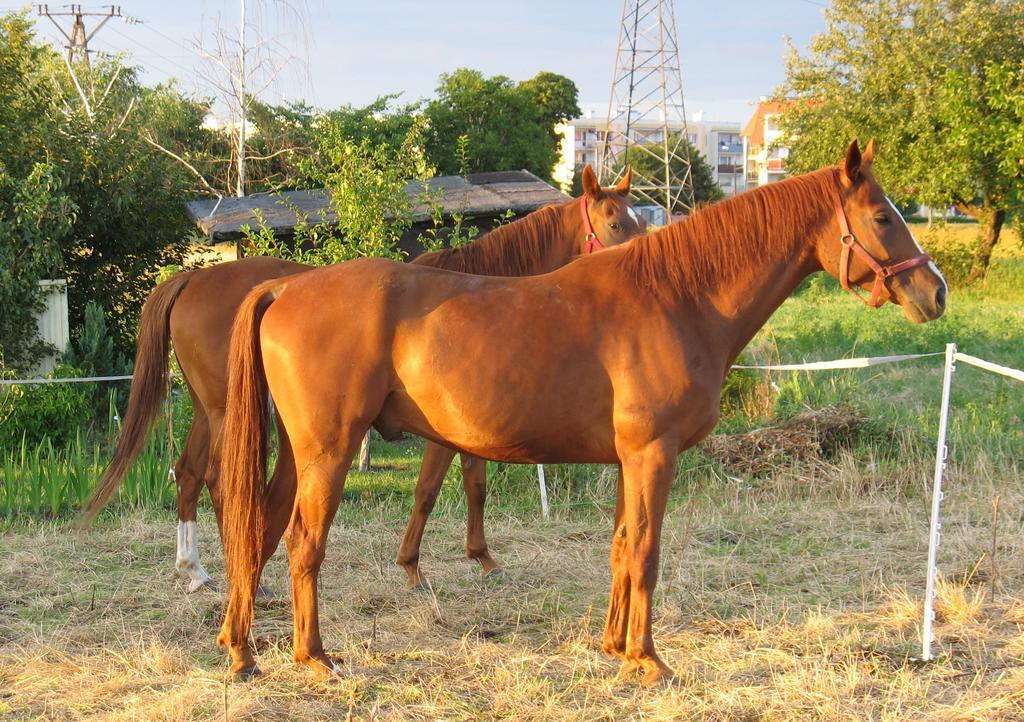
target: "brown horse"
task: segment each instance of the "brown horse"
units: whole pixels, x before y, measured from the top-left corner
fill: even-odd
[[[174,474],[178,493],[178,528],[176,569],[189,580],[189,592],[213,583],[199,560],[196,509],[204,480],[208,487],[220,522],[217,443],[226,400],[228,342],[235,313],[247,293],[262,282],[310,271],[311,267],[268,257],[254,257],[178,275],[156,286],[141,314],[135,368],[128,408],[113,458],[84,511],[85,520],[91,520],[120,485],[128,469],[141,450],[165,394],[170,340],[173,346],[193,401],[193,420]],[[468,246],[420,255],[412,263],[469,273],[502,276],[528,275],[546,273],[598,248],[617,245],[644,231],[645,225],[629,205],[630,172],[614,189],[602,189],[589,165],[583,171],[584,198],[543,209],[497,229]],[[398,556],[412,587],[426,583],[417,564],[424,527],[456,451],[430,442],[425,452],[415,493],[415,503]],[[478,560],[486,574],[499,567],[488,551],[483,526],[483,510],[486,494],[484,461],[462,454],[463,483],[467,494],[467,557]],[[294,467],[286,462],[278,467],[282,474],[294,474]],[[280,488],[295,487],[293,480]]]
[[[508,279],[476,277],[376,260],[358,261],[259,286],[243,302],[232,331],[228,405],[224,437],[225,541],[231,597],[218,642],[229,647],[236,675],[257,671],[248,642],[257,577],[285,524],[277,508],[266,505],[264,487],[268,389],[294,454],[298,489],[269,489],[271,498],[295,498],[286,533],[292,577],[295,659],[324,676],[338,671],[324,651],[318,624],[317,577],[350,462],[371,423],[388,439],[406,430],[479,457],[522,463],[555,462],[615,463],[621,467],[611,554],[612,586],[602,648],[623,659],[623,672],[642,670],[647,684],[673,675],[654,650],[650,606],[658,572],[661,527],[678,454],[702,440],[717,423],[721,388],[731,363],[760,327],[808,274],[822,269],[864,288],[882,274],[881,300],[894,300],[912,322],[939,318],[945,306],[946,284],[871,175],[873,143],[863,156],[854,141],[842,166],[791,178],[721,202],[684,221],[539,277]]]

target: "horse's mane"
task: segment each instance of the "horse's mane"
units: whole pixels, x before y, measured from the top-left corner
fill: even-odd
[[[563,233],[561,212],[563,205],[556,204],[543,207],[511,223],[499,226],[474,242],[460,247],[422,254],[414,259],[412,263],[478,275],[501,276],[517,276],[532,275],[542,270],[546,255],[553,243],[561,239]]]
[[[703,295],[710,284],[731,281],[768,258],[791,252],[793,244],[807,231],[825,221],[832,206],[828,193],[834,193],[833,170],[829,168],[766,185],[719,202],[693,214],[687,219],[635,239],[625,247],[617,262],[637,286],[647,289],[664,299],[681,296],[691,298]]]

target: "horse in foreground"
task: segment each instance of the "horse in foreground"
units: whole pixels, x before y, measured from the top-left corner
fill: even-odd
[[[642,671],[647,685],[673,676],[656,652],[652,635],[652,598],[658,574],[661,527],[678,454],[702,440],[717,423],[722,384],[732,362],[767,319],[807,275],[823,269],[850,287],[871,288],[876,305],[891,299],[915,324],[938,318],[945,308],[946,284],[871,174],[873,142],[863,155],[853,141],[842,164],[766,186],[719,203],[679,223],[541,276],[511,279],[477,277],[377,260],[358,261],[260,285],[241,304],[232,333],[222,476],[230,599],[218,642],[230,648],[233,671],[241,676],[258,672],[249,639],[257,579],[280,530],[266,500],[295,496],[285,537],[290,557],[294,620],[294,658],[322,677],[339,672],[323,649],[318,620],[317,577],[351,460],[370,424],[389,439],[407,431],[478,457],[518,463],[610,463],[620,467],[611,555],[611,590],[602,648],[623,660],[623,673]],[[268,389],[294,456],[296,488],[264,488]]]
[[[253,257],[177,275],[157,286],[148,299],[140,319],[137,354],[128,407],[113,458],[83,511],[86,523],[96,515],[120,485],[133,461],[138,457],[165,395],[171,341],[193,402],[193,420],[174,474],[178,494],[177,571],[188,579],[191,592],[213,583],[199,559],[196,509],[204,481],[208,488],[220,524],[222,497],[217,481],[220,464],[218,441],[227,397],[228,345],[232,320],[244,297],[258,284],[310,271],[312,267],[270,257]],[[547,273],[593,251],[619,244],[645,231],[646,225],[629,204],[630,170],[615,188],[601,189],[593,170],[587,165],[583,173],[583,197],[544,208],[494,230],[467,246],[419,255],[411,263],[475,274],[517,276]],[[426,584],[418,563],[422,532],[456,451],[435,443],[427,443],[408,525],[397,560],[406,571],[410,588]],[[461,464],[467,499],[467,557],[478,560],[485,574],[499,568],[489,552],[482,524],[486,494],[485,462],[463,453]],[[275,474],[294,475],[287,443],[282,443]],[[291,513],[292,500],[290,495],[278,502],[283,524]],[[294,489],[293,479],[273,485],[273,489]]]

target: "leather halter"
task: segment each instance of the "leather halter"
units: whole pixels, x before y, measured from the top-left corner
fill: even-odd
[[[932,260],[928,254],[923,252],[915,257],[893,264],[882,265],[858,242],[852,233],[842,204],[841,193],[842,188],[837,171],[832,170],[836,183],[836,193],[833,198],[837,219],[841,234],[840,241],[842,248],[839,266],[840,281],[842,288],[854,294],[867,305],[877,309],[889,299],[881,300],[881,293],[884,286],[884,279],[918,266],[926,264]],[[862,296],[856,287],[850,285],[849,274],[850,255],[851,249],[876,275],[869,300]]]
[[[585,235],[584,239],[587,244],[587,248],[586,252],[588,255],[594,252],[596,246],[597,250],[602,250],[606,247],[598,238],[592,226],[587,209],[587,196],[585,193],[580,199],[580,208]]]

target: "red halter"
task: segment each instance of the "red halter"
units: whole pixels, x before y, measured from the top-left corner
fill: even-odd
[[[841,287],[854,294],[867,305],[877,309],[886,302],[880,298],[884,283],[884,279],[931,261],[931,257],[924,252],[912,258],[894,264],[882,265],[856,240],[850,229],[841,199],[841,186],[838,176],[838,171],[833,171],[837,186],[837,191],[833,199],[841,234],[840,242],[842,246],[839,268]],[[875,272],[875,279],[869,300],[864,298],[855,287],[851,286],[849,280],[849,267],[851,250]]]
[[[588,255],[593,252],[596,246],[598,250],[603,250],[605,247],[598,238],[592,226],[587,209],[587,196],[585,193],[580,199],[580,208],[585,234],[585,240],[587,244],[587,248],[586,252]]]

